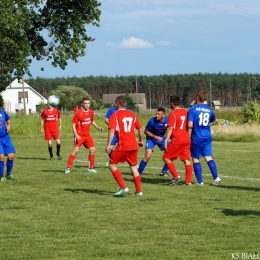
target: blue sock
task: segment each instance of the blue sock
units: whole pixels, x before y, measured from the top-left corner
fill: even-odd
[[[0,161],[0,178],[4,177],[4,161]]]
[[[207,163],[209,167],[214,181],[218,176],[218,173],[215,161],[213,160],[211,160],[207,162]]]
[[[147,162],[144,162],[142,159],[141,162],[140,161],[138,171],[141,176],[147,164]]]
[[[200,162],[196,162],[198,163],[194,163],[193,166],[196,178],[198,182],[198,183],[202,183],[203,182],[202,177],[202,168]]]
[[[161,171],[162,173],[166,173],[168,169],[167,164],[164,164],[164,165]]]
[[[7,170],[6,174],[7,176],[11,175],[13,167],[13,160],[11,160],[7,159],[6,164]]]

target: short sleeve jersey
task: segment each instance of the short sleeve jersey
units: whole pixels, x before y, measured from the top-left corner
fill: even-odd
[[[72,122],[76,124],[76,130],[79,136],[86,136],[90,135],[90,126],[94,119],[94,114],[93,110],[89,109],[86,111],[81,108],[81,109],[76,112],[73,117]]]
[[[145,128],[145,130],[149,131],[150,132],[154,135],[162,137],[165,135],[167,128],[168,120],[168,116],[165,116],[164,119],[164,121],[162,122],[156,119],[156,117],[151,118],[148,122]],[[152,137],[146,136],[146,139],[153,139]]]
[[[198,104],[190,108],[188,115],[188,121],[192,121],[193,122],[193,126],[191,136],[191,142],[195,144],[206,144],[212,141],[212,137],[210,127],[210,123],[215,121],[216,119],[211,107],[205,104]]]
[[[6,128],[6,123],[10,118],[7,113],[3,110],[0,110],[0,137],[2,137],[6,135],[7,135]]]
[[[105,118],[110,119],[111,115],[116,111],[117,111],[117,108],[114,106],[110,108],[107,112],[105,116]]]
[[[41,114],[42,119],[44,119],[44,130],[47,131],[56,131],[58,130],[58,126],[57,119],[61,118],[60,117],[60,111],[56,108],[49,109],[47,108],[43,110]]]
[[[119,109],[111,115],[108,127],[110,129],[115,129],[115,133],[118,139],[118,146],[120,150],[125,151],[133,151],[138,150],[138,145],[135,134],[135,129],[139,129],[142,128],[142,127],[135,114],[132,112],[128,110],[124,109]]]
[[[185,144],[190,143],[190,137],[187,125],[188,114],[187,110],[186,110],[182,108],[175,108],[169,115],[168,126],[173,127],[173,130],[171,136],[171,141],[175,144]]]

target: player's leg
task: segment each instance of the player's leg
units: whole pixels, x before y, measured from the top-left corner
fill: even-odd
[[[111,147],[112,145],[115,149],[115,145],[116,145],[118,140],[117,139],[116,135],[114,134],[113,138],[111,142]],[[112,153],[114,149],[109,153],[108,154],[109,158],[110,158]],[[109,164],[109,160],[107,163],[106,161],[106,166],[110,165]]]
[[[190,143],[186,143],[188,144],[183,144],[182,148],[181,148],[179,156],[182,161],[184,162],[185,168],[185,185],[191,185],[192,183],[192,166],[190,160]]]
[[[14,153],[9,153],[8,155],[7,153],[6,169],[6,179],[11,180],[15,180],[15,179],[12,173],[14,161]]]
[[[163,160],[167,166],[173,177],[173,179],[167,184],[170,185],[170,186],[180,181],[181,179],[180,175],[178,173],[174,163],[173,163],[172,159],[176,159],[178,157],[179,151],[178,147],[174,146],[173,143],[170,143],[167,148],[167,151],[165,151],[162,157]]]
[[[169,176],[167,172],[168,171],[168,167],[166,163],[165,163],[161,171],[160,176],[167,177]],[[157,144],[160,150],[163,151],[164,151],[165,147],[164,149],[165,141],[165,139],[164,136],[161,142]]]
[[[119,151],[116,147],[114,151],[111,155],[110,160],[111,161],[112,159],[113,163],[112,165],[110,162],[109,166],[109,170],[110,169],[113,176],[115,180],[119,186],[120,187],[119,191],[113,195],[117,197],[122,196],[128,193],[129,191],[123,179],[122,175],[120,171],[117,167],[117,163],[120,162],[124,162],[126,159],[126,155],[124,151]]]
[[[74,145],[73,150],[68,159],[67,166],[67,167],[65,171],[66,174],[70,173],[71,170],[75,159],[81,145],[80,143],[76,142],[75,147]]]
[[[50,160],[53,160],[53,154],[52,145],[52,141],[50,140],[48,140],[48,151],[50,156]]]
[[[151,149],[146,149],[145,151],[145,155],[143,159],[140,161],[138,171],[141,176],[143,172],[146,167],[148,162],[150,159],[152,155],[153,150]]]
[[[62,160],[62,158],[60,154],[61,146],[60,139],[56,139],[56,154],[59,160]]]
[[[5,178],[9,180],[15,180],[15,179],[12,173],[14,160],[14,154],[16,151],[14,146],[9,135],[7,135],[4,139],[4,144],[3,146],[4,150],[4,154],[7,155],[6,168],[6,173]]]
[[[155,145],[155,142],[153,140],[149,139],[147,139],[146,142],[145,154],[144,158],[140,161],[138,171],[141,176],[146,166],[152,155],[153,150]]]
[[[89,148],[88,162],[89,160],[88,168],[88,172],[94,173],[98,173],[97,172],[94,168],[95,162],[95,155],[96,149],[94,146],[92,147]]]
[[[202,168],[199,160],[202,156],[202,147],[200,145],[196,144],[191,144],[191,155],[193,163],[193,167],[194,171],[197,181],[198,184],[203,185]]]
[[[5,181],[6,180],[4,176],[4,162],[5,158],[4,153],[1,152],[0,157],[0,181]]]
[[[141,175],[140,177],[139,172],[136,166],[137,165],[138,151],[130,151],[128,152],[127,161],[128,163],[131,171],[133,175],[133,181],[135,185],[135,191],[134,195],[137,196],[143,196],[141,185]]]
[[[218,185],[219,184],[221,180],[218,175],[218,172],[217,167],[215,162],[212,158],[212,142],[204,146],[203,153],[205,159],[211,172],[213,180],[212,184],[214,185]]]

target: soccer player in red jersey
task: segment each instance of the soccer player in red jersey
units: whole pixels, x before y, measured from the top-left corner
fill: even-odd
[[[90,130],[90,125],[92,125],[97,129],[101,131],[103,130],[103,128],[98,126],[94,120],[94,111],[89,108],[91,104],[90,98],[86,97],[85,96],[82,100],[82,108],[75,112],[74,116],[72,120],[72,127],[76,140],[75,145],[72,152],[69,157],[67,165],[67,169],[65,171],[66,174],[70,173],[72,167],[77,154],[81,145],[85,145],[85,148],[89,149],[89,154],[88,158],[89,162],[88,168],[88,172],[94,173],[98,173],[97,172],[94,168],[95,157],[95,153],[96,151],[94,142],[89,130]]]
[[[171,96],[170,101],[171,107],[173,110],[169,115],[168,125],[166,134],[165,145],[165,151],[163,155],[163,160],[167,165],[169,170],[173,176],[173,179],[167,185],[172,185],[180,181],[181,179],[172,160],[179,158],[184,162],[186,170],[185,175],[185,185],[191,185],[192,177],[192,166],[190,162],[190,137],[187,124],[188,112],[184,109],[180,107],[180,101],[179,97],[175,96]],[[171,141],[168,145],[168,139],[171,139]]]
[[[109,122],[108,129],[109,127],[108,140],[106,150],[107,153],[110,153],[113,149],[113,145],[111,144],[114,134],[117,136],[118,142],[116,147],[111,155],[109,163],[109,167],[116,181],[120,187],[119,191],[114,194],[114,196],[122,196],[128,193],[129,191],[123,179],[120,171],[117,167],[118,162],[128,162],[131,171],[133,175],[133,179],[135,186],[136,191],[135,194],[137,196],[143,196],[141,188],[141,178],[137,169],[137,163],[138,149],[143,147],[142,135],[143,135],[142,127],[135,114],[129,110],[125,110],[126,103],[125,99],[122,95],[116,98],[115,102],[117,109],[111,116]],[[137,128],[139,137],[139,142],[137,143],[135,132]]]
[[[60,141],[60,132],[62,129],[62,123],[60,113],[60,111],[49,104],[47,104],[47,108],[44,109],[41,114],[40,132],[43,133],[44,131],[44,139],[48,141],[48,149],[50,156],[50,160],[53,160],[52,141],[52,139],[56,140],[56,156],[57,154],[59,160],[63,159],[60,155],[60,150],[61,146]]]

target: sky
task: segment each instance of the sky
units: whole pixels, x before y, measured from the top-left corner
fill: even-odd
[[[95,27],[87,24],[87,34],[95,39],[96,41],[87,43],[86,56],[79,58],[79,62],[69,61],[65,70],[58,68],[53,68],[49,61],[33,61],[30,69],[33,77],[53,78],[58,77],[69,77],[106,76],[113,77],[118,76],[143,75],[150,76],[166,74],[219,73],[260,73],[260,0],[254,0],[165,0],[101,0],[101,10],[100,27]],[[45,71],[40,71],[43,66]]]

